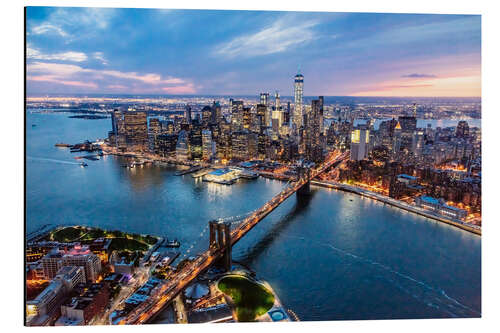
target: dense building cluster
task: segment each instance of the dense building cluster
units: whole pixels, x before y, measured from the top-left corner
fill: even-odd
[[[36,246],[37,252],[47,253],[35,262],[36,266],[30,277],[35,280],[45,280],[50,281],[47,287],[33,299],[28,301],[26,305],[27,313],[27,325],[32,326],[57,325],[81,325],[86,324],[106,307],[109,302],[109,295],[108,286],[103,283],[97,283],[102,270],[100,255],[102,254],[103,248],[94,247],[95,254],[88,246],[75,244],[70,247],[54,242]],[[35,252],[32,246],[31,251]]]
[[[156,244],[158,238],[146,235],[130,234],[123,233],[117,230],[109,232],[98,229],[90,229],[83,227],[62,227],[35,236],[28,241],[26,249],[27,296],[26,309],[26,326],[50,326],[85,325],[95,323],[103,318],[107,319],[103,315],[113,299],[117,297],[122,287],[134,288],[132,281],[140,260],[145,256],[146,251],[131,250],[131,244],[138,244],[137,240],[141,239],[148,244]],[[86,234],[90,239],[78,241],[63,241],[59,238],[71,236],[59,236],[53,240],[54,235],[63,234],[69,230],[70,235],[72,230],[85,230]],[[100,235],[96,238],[91,238],[90,234]],[[105,238],[100,236],[104,232],[108,234]],[[119,245],[113,245],[113,241],[117,241]],[[149,252],[153,249],[146,246]],[[74,235],[70,237],[81,238]],[[123,241],[126,239],[132,242]]]
[[[433,117],[433,110],[438,110],[454,116],[477,108],[473,105],[457,103],[418,105],[416,103],[401,105],[362,105],[343,104],[325,105],[323,96],[310,100],[310,106],[304,103],[304,76],[299,73],[294,77],[293,100],[284,103],[278,91],[273,96],[267,92],[261,93],[256,103],[230,98],[228,102],[213,101],[210,105],[198,106],[196,110],[185,103],[184,112],[167,118],[153,115],[145,109],[139,111],[132,108],[125,110],[117,109],[112,112],[112,127],[108,139],[109,145],[123,152],[131,151],[149,153],[164,157],[170,157],[181,163],[191,161],[218,164],[232,164],[244,161],[257,160],[290,164],[299,160],[320,163],[329,151],[350,151],[350,161],[342,166],[337,175],[339,181],[369,185],[373,189],[397,199],[412,198],[423,195],[441,199],[458,206],[469,214],[481,212],[481,128],[471,127],[462,119],[455,127],[418,127],[417,119]],[[401,173],[417,178],[416,184],[401,182]],[[387,114],[399,114],[387,119]]]
[[[323,126],[324,97],[312,101],[311,108],[303,109],[303,76],[298,73],[295,79],[295,101],[293,111],[289,101],[284,108],[281,104],[279,92],[275,94],[273,104],[268,93],[260,93],[260,103],[253,105],[245,105],[244,101],[229,99],[229,103],[224,113],[219,102],[215,101],[210,105],[203,106],[200,110],[194,111],[188,103],[183,114],[167,119],[151,116],[145,111],[141,111],[130,108],[126,110],[115,109],[112,113],[112,128],[108,137],[109,144],[121,151],[132,151],[153,153],[163,157],[174,157],[180,161],[201,161],[225,163],[255,159],[266,159],[290,162],[300,158],[319,163],[324,158],[326,143]]]
[[[417,128],[417,118],[413,115],[407,115],[381,122],[377,131],[370,121],[352,128],[350,138],[350,160],[339,172],[339,180],[343,182],[356,182],[375,188],[395,199],[414,198],[424,195],[449,202],[467,212],[481,214],[481,136],[479,128],[469,128],[467,121],[459,121],[456,127],[438,128]],[[405,174],[415,178],[411,185],[401,180],[400,174]],[[335,144],[340,148],[349,138],[344,130],[345,140],[336,139]],[[338,135],[343,135],[334,126],[344,129],[337,124],[332,124],[333,129],[329,131]],[[342,122],[343,127],[352,123]],[[460,213],[462,220],[464,214]]]

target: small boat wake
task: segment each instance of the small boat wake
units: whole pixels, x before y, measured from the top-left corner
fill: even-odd
[[[451,317],[459,318],[468,317],[480,317],[481,313],[450,296],[444,290],[440,288],[433,287],[413,277],[395,270],[388,266],[364,257],[359,256],[347,251],[326,243],[318,243],[322,246],[327,247],[341,254],[352,258],[360,262],[371,265],[377,270],[377,277],[388,281],[402,291],[418,301],[447,314]],[[304,237],[296,237],[304,240]]]
[[[77,165],[81,165],[81,163],[67,161],[63,160],[59,160],[55,159],[45,158],[37,157],[27,156],[27,159],[32,160],[38,161],[42,161],[56,163],[62,164]]]

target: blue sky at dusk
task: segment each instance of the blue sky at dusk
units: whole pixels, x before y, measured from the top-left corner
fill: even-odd
[[[304,95],[413,96],[481,96],[481,17],[476,15],[421,15],[397,14],[235,11],[32,7],[27,8],[27,94],[69,93],[194,94],[254,95],[262,91],[273,92],[278,89],[282,95],[292,95],[293,78],[299,66],[305,78]]]

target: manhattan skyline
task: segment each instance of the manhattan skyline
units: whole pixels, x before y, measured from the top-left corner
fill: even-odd
[[[481,93],[481,19],[479,15],[386,14],[364,13],[337,13],[187,10],[27,7],[26,33],[27,94],[70,94],[74,93],[143,94],[253,95],[261,91],[279,91],[282,96],[292,96],[293,90],[290,80],[299,70],[309,78],[304,87],[304,95],[351,96],[480,97]]]

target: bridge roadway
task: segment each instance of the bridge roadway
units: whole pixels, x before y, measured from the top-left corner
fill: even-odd
[[[149,298],[117,323],[119,324],[142,324],[146,323],[155,316],[164,307],[168,304],[201,273],[212,265],[223,253],[224,249],[218,249],[210,248],[201,254],[193,261],[184,267],[178,272],[168,281],[156,287],[151,293]],[[308,182],[313,179],[336,163],[348,157],[348,152],[342,154],[336,153],[332,153],[320,167],[312,170],[309,178],[302,178],[291,184],[275,196],[259,209],[242,221],[236,228],[231,231],[231,247],[249,231],[284,201]]]

